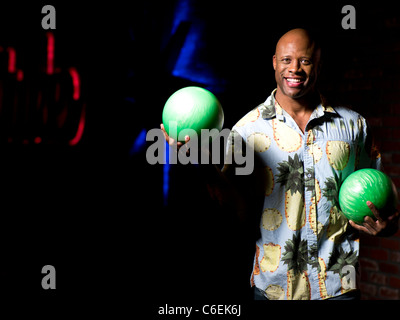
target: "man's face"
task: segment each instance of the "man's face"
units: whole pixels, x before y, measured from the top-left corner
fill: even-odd
[[[300,34],[301,35],[290,35],[282,37],[277,44],[276,53],[273,57],[273,64],[275,71],[275,77],[278,88],[283,94],[293,99],[297,99],[303,97],[313,89],[317,79],[320,55],[319,49],[315,50],[315,46],[313,42],[310,41],[308,37]]]

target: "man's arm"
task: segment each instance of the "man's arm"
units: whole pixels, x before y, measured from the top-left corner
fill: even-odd
[[[265,169],[255,160],[254,170],[248,175],[236,175],[237,164],[233,163],[229,165],[225,165],[222,170],[212,163],[211,155],[209,150],[202,150],[199,152],[207,152],[210,160],[208,164],[198,164],[202,179],[206,186],[210,197],[217,202],[223,212],[228,212],[231,219],[237,219],[240,224],[256,238],[259,231],[259,221],[265,196],[265,192],[266,188]],[[169,137],[162,124],[161,128],[167,142],[178,149],[185,148],[186,143],[190,143],[190,137],[185,137],[185,143],[175,143],[173,139]]]

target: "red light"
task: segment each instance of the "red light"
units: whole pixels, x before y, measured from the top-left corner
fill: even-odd
[[[42,141],[41,137],[38,136],[34,138],[34,143],[37,144],[41,143]]]
[[[14,48],[10,47],[7,49],[9,55],[8,64],[8,72],[11,73],[15,73],[16,71],[16,50]]]
[[[19,69],[17,72],[17,81],[23,81],[24,77],[24,73],[23,70]]]
[[[75,137],[69,141],[69,145],[72,146],[76,145],[81,139],[84,131],[85,123],[86,110],[86,106],[87,105],[83,104],[81,114],[80,119]]]
[[[72,67],[70,69],[69,67],[69,72],[72,78],[73,88],[73,99],[75,100],[79,100],[80,96],[80,79],[79,74],[76,69],[77,68]]]
[[[54,34],[50,32],[48,32],[46,33],[47,39],[47,66],[46,73],[50,75],[54,73]]]

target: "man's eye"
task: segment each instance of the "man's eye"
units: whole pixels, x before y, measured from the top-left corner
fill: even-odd
[[[284,63],[290,63],[290,59],[288,58],[283,58],[281,61]]]
[[[304,60],[301,60],[302,64],[307,65],[311,64],[311,61],[306,59],[302,59]]]

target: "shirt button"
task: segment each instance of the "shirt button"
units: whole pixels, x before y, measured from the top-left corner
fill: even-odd
[[[307,177],[310,178],[313,176],[309,173],[308,175],[307,173]]]

